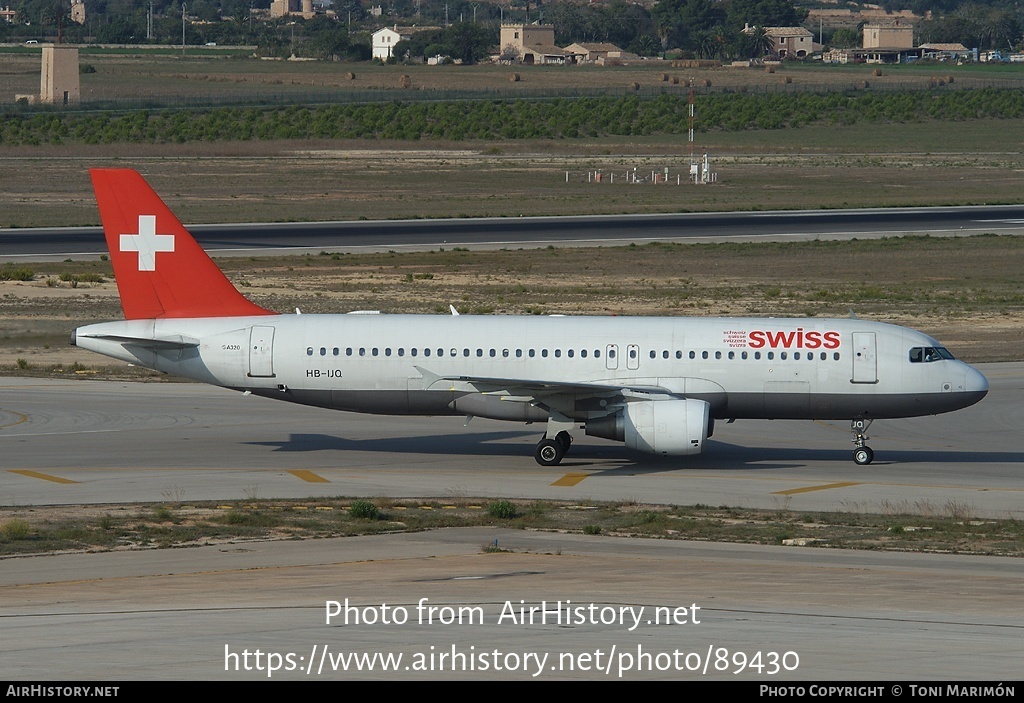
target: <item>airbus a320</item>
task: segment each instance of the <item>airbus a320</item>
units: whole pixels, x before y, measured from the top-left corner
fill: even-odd
[[[339,410],[390,415],[458,415],[547,425],[534,453],[537,463],[559,465],[572,443],[574,431],[622,442],[631,449],[658,455],[695,455],[703,451],[717,420],[762,419],[850,420],[856,464],[871,464],[874,454],[866,442],[866,429],[874,419],[924,416],[957,410],[981,401],[989,387],[982,373],[955,358],[936,339],[904,327],[856,319],[824,319],[336,314],[330,315],[279,314],[256,305],[241,295],[140,175],[128,169],[96,169],[91,174],[125,319],[77,328],[71,341],[80,347],[147,368],[269,398]]]

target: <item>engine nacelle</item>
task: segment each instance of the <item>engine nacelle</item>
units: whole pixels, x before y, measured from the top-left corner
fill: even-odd
[[[695,399],[629,402],[622,411],[610,416],[588,421],[585,428],[586,434],[625,442],[627,447],[649,453],[668,455],[691,455],[700,453],[709,434],[710,416],[710,403]]]

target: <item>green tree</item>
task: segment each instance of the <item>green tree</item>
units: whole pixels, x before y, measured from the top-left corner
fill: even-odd
[[[447,55],[466,64],[472,64],[489,55],[492,49],[496,46],[498,38],[496,32],[482,25],[471,22],[459,22],[448,27],[444,32],[442,43],[446,50]]]
[[[794,6],[791,0],[729,0],[727,14],[727,24],[738,29],[746,25],[754,25],[762,27],[784,26],[791,27],[800,25],[808,16],[808,10],[804,8],[798,8]]]

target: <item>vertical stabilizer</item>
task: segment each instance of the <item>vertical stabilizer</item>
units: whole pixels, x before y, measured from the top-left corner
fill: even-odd
[[[92,169],[90,173],[113,266],[125,319],[202,317],[228,317],[276,314],[251,302],[241,295],[138,172],[128,169]]]

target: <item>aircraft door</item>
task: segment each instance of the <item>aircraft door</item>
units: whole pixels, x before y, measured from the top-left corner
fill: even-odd
[[[639,368],[640,356],[640,350],[638,345],[634,344],[630,344],[627,348],[627,369],[634,370]]]
[[[852,383],[877,383],[876,337],[874,332],[853,332],[853,372]]]
[[[274,377],[273,360],[273,344],[275,328],[271,326],[253,326],[250,331],[249,350],[249,369],[248,376],[253,377]]]
[[[606,368],[610,370],[614,370],[618,368],[618,345],[614,344],[606,345],[605,355],[606,361]]]

